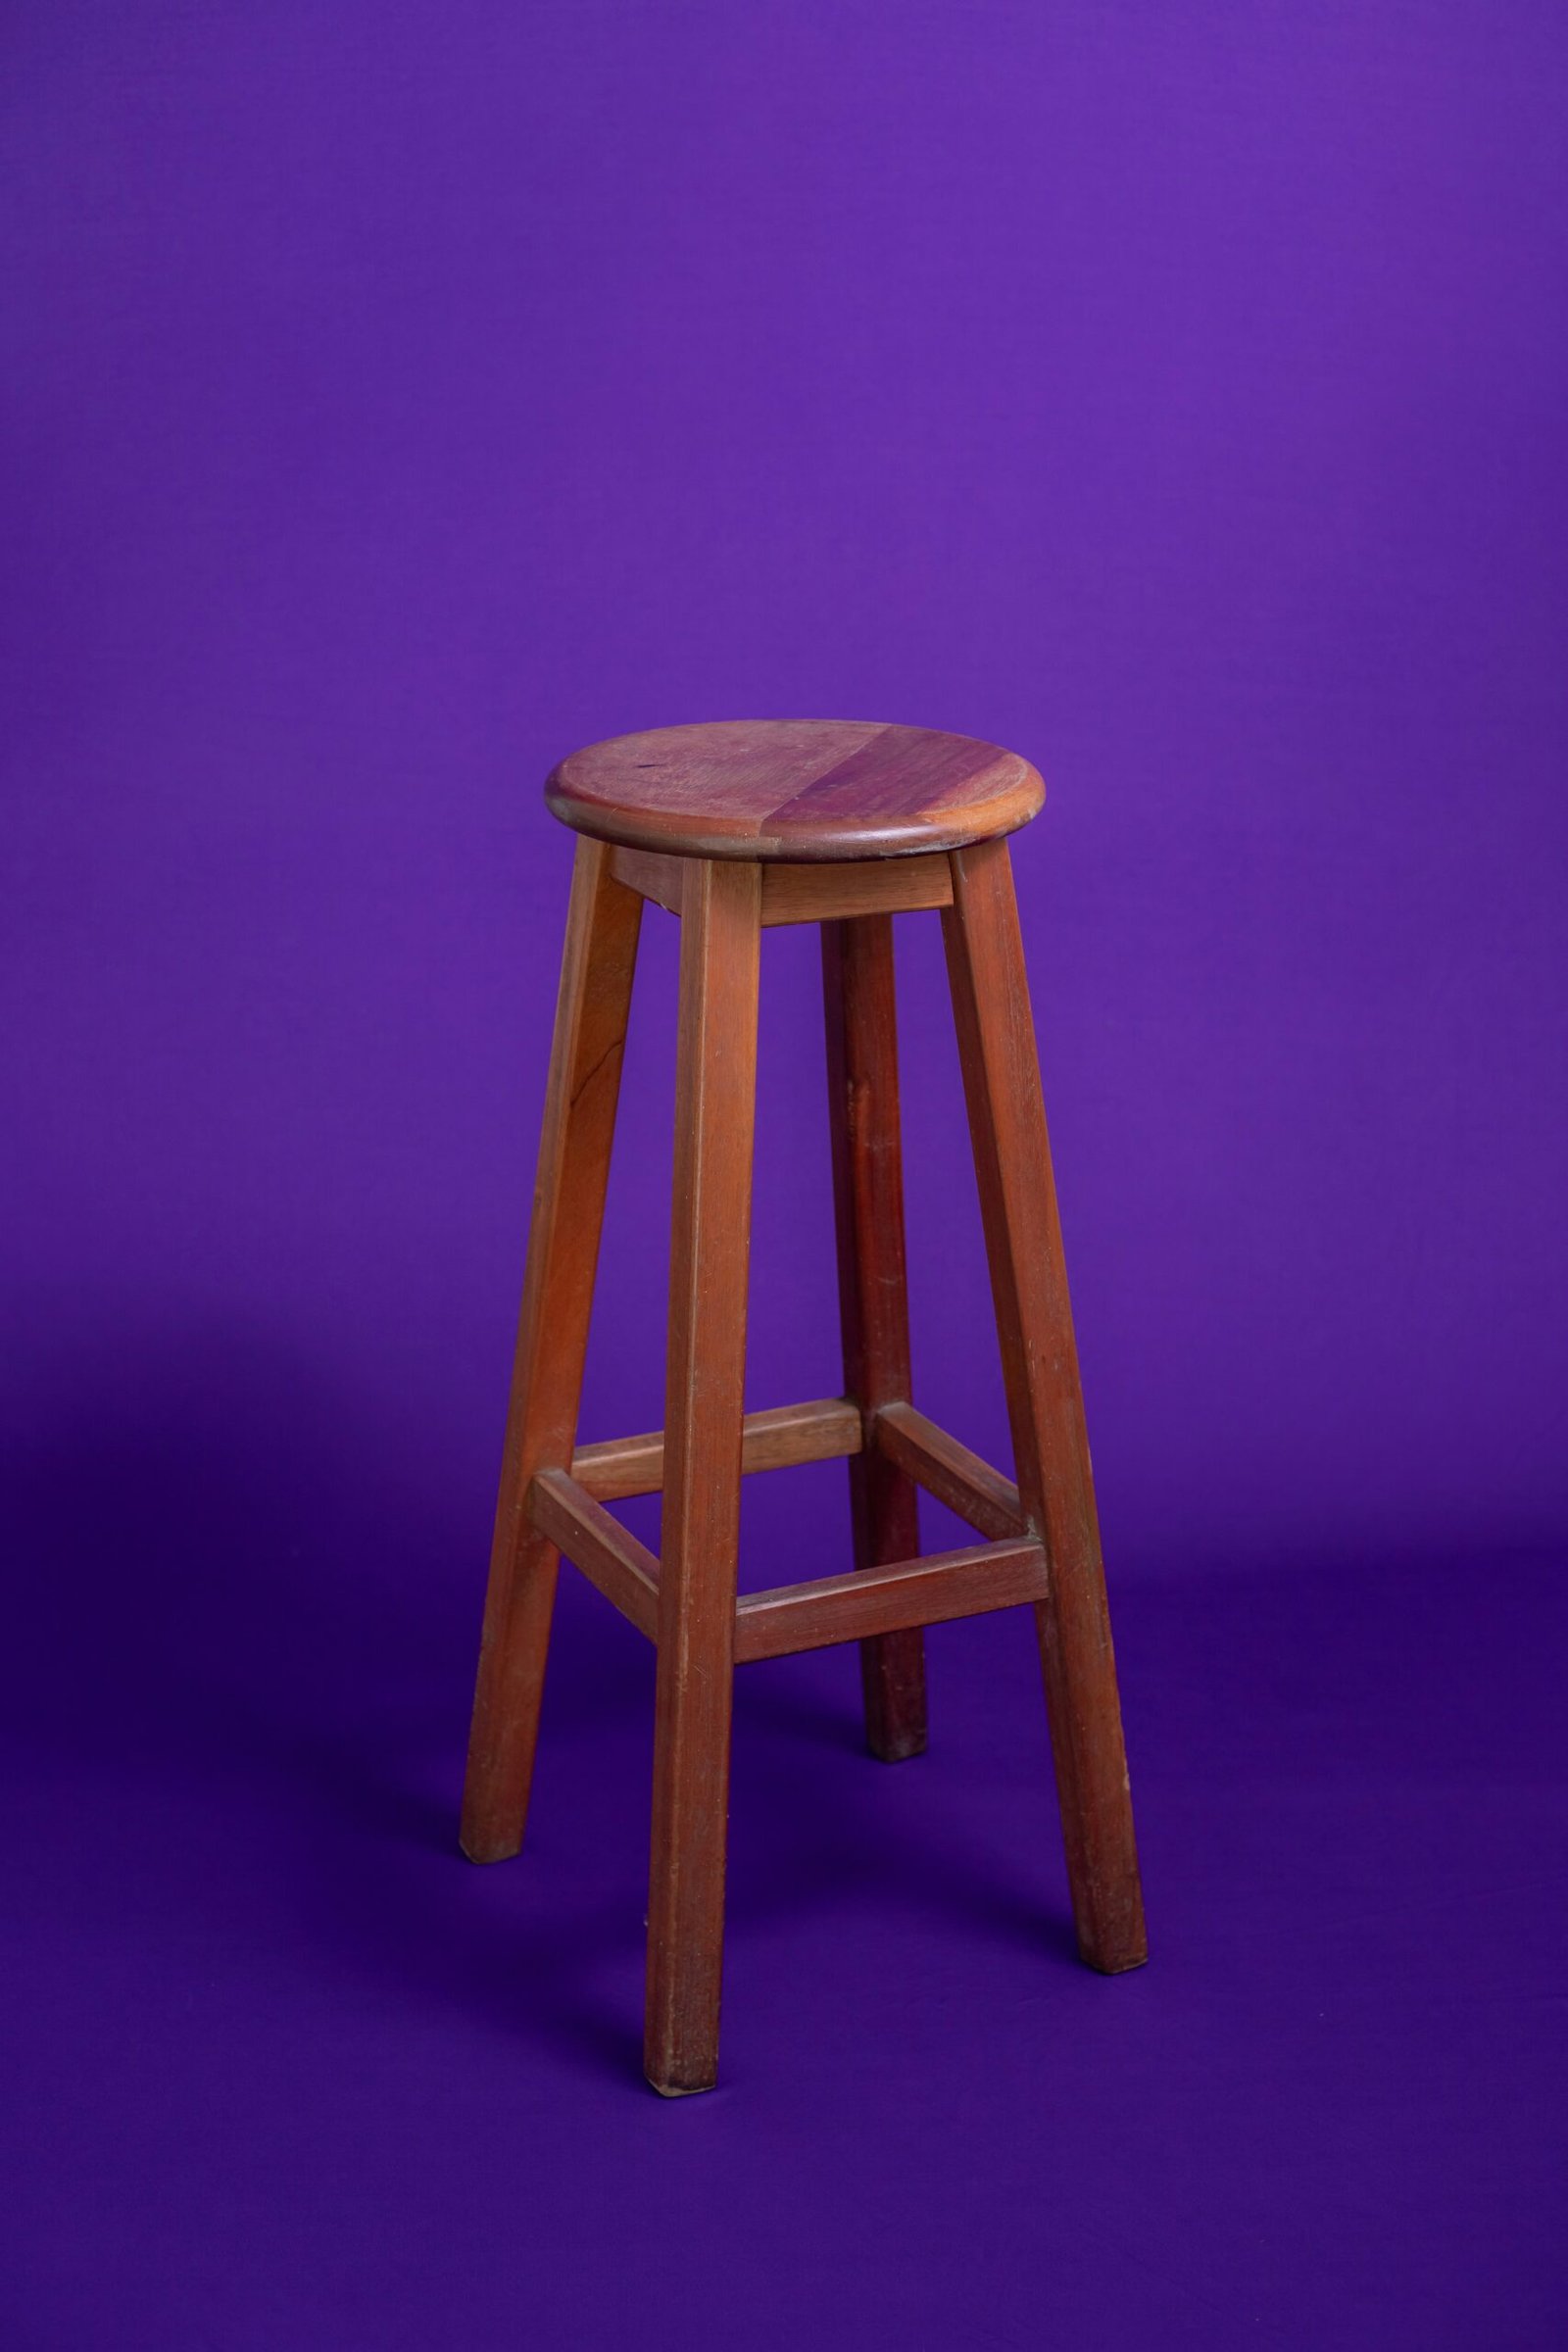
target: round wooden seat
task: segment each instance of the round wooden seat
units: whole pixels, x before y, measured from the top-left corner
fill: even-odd
[[[1045,796],[1041,777],[1022,758],[976,739],[915,727],[854,721],[769,720],[717,722],[654,730],[603,742],[571,755],[555,769],[545,788],[552,812],[577,831],[627,847],[710,858],[803,861],[866,859],[956,849],[1015,831],[1038,811]]]

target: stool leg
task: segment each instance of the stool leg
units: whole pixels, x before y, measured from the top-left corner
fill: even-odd
[[[674,1185],[661,1566],[645,2059],[648,2081],[666,2096],[705,2090],[716,2081],[738,1553],[744,1372],[760,956],[760,873],[751,862],[702,861],[686,874],[682,912]]]
[[[1001,839],[953,854],[954,904],[944,911],[944,931],[1020,1490],[1025,1513],[1042,1535],[1050,1566],[1051,1593],[1037,1613],[1056,1779],[1078,1944],[1085,1961],[1110,1974],[1137,1967],[1147,1956],[1143,1908],[1100,1542],[1055,1196],[1007,843]]]
[[[877,1451],[872,1443],[874,1416],[885,1404],[909,1400],[910,1371],[900,1128],[892,917],[868,915],[822,924],[823,980],[845,1388],[864,1416],[864,1447],[849,1460],[856,1567],[864,1569],[913,1557],[920,1551],[916,1487],[909,1477]],[[923,1633],[917,1627],[862,1641],[859,1646],[867,1738],[873,1756],[892,1762],[921,1753],[927,1744]]]
[[[475,1862],[496,1861],[517,1852],[523,1835],[559,1560],[558,1550],[531,1527],[525,1510],[528,1486],[538,1469],[568,1466],[572,1452],[642,905],[641,896],[612,879],[605,845],[583,838],[575,859],[531,1221],[463,1805],[461,1847]]]

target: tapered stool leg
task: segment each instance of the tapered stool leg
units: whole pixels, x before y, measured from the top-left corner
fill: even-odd
[[[849,1461],[855,1565],[864,1570],[916,1556],[920,1549],[916,1484],[872,1442],[875,1416],[884,1405],[909,1400],[910,1373],[900,1125],[892,917],[884,914],[826,922],[821,927],[834,1192],[846,1392],[862,1409],[864,1447]],[[915,1628],[868,1639],[859,1643],[867,1740],[873,1755],[898,1761],[924,1751],[927,1739],[923,1633]]]
[[[460,1842],[473,1861],[498,1861],[519,1850],[525,1820],[559,1559],[557,1548],[530,1526],[524,1505],[535,1473],[568,1465],[573,1446],[642,905],[640,896],[612,879],[607,846],[584,838],[577,846],[535,1189],[464,1796]]]
[[[944,911],[944,932],[1023,1509],[1045,1543],[1051,1595],[1037,1610],[1054,1763],[1078,1943],[1086,1962],[1110,1974],[1138,1966],[1148,1955],[1115,1672],[1077,1360],[1022,948],[1006,841],[997,840],[953,854],[954,904]]]
[[[750,862],[693,861],[683,885],[674,1189],[661,1555],[645,2071],[654,2087],[668,2095],[704,2090],[716,2081],[738,1553],[745,1346],[760,961],[760,872]]]

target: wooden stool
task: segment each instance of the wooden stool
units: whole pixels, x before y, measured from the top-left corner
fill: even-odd
[[[578,834],[465,1791],[462,1846],[475,1862],[512,1856],[522,1840],[558,1562],[563,1551],[658,1647],[645,2073],[665,2095],[710,2088],[716,2075],[733,1666],[740,1662],[858,1640],[870,1750],[889,1761],[919,1753],[926,1741],[922,1626],[1022,1602],[1035,1606],[1077,1939],[1090,1966],[1118,1973],[1145,1961],[1145,1928],[1089,1453],[1006,835],[1038,812],[1044,786],[1028,763],[986,743],[913,728],[840,722],[754,722],[663,729],[592,747],[564,761],[547,783],[548,806]],[[1015,1485],[930,1422],[911,1402],[896,1057],[892,913],[941,907],[1016,1467]],[[768,924],[821,922],[846,1396],[742,1413],[760,930]],[[681,918],[675,1161],[665,1426],[662,1433],[577,1447],[576,1422],[640,916],[648,898]],[[849,1456],[856,1573],[736,1597],[740,1478],[747,1471]],[[960,1514],[984,1540],[960,1550],[919,1557],[917,1485]],[[662,1555],[657,1559],[603,1506],[617,1496],[662,1492]]]

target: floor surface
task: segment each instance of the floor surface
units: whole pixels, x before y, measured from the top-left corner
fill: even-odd
[[[1090,2346],[1543,2352],[1568,2341],[1565,2190],[1564,1564],[1476,1557],[1130,1576],[1113,1589],[1152,1939],[1146,1971],[1104,1982],[1072,1958],[1030,1620],[1014,1612],[930,1635],[931,1752],[891,1769],[859,1751],[854,1657],[836,1651],[746,1670],[738,1697],[722,2088],[670,2105],[645,2089],[637,2068],[652,1685],[650,1655],[591,1591],[565,1578],[528,1851],[487,1871],[456,1856],[454,1829],[478,1594],[476,1565],[416,1512],[299,1494],[269,1512],[265,1456],[244,1480],[162,1458],[151,1434],[33,1460],[25,1520],[32,1536],[7,1708],[5,2342],[17,2352],[528,2346]]]

